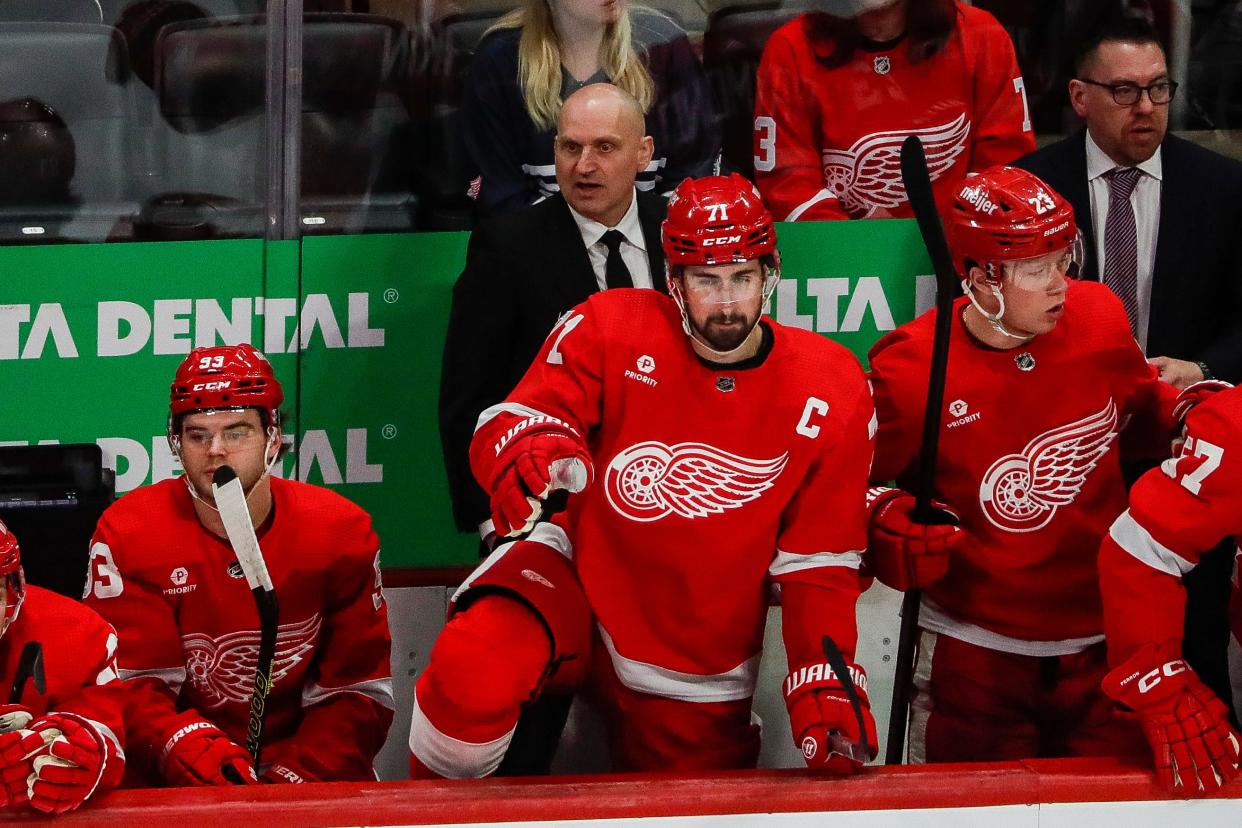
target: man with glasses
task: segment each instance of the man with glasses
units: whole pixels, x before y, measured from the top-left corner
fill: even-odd
[[[249,344],[194,349],[178,368],[171,389],[167,439],[186,473],[130,492],[103,514],[92,539],[85,602],[115,626],[119,640],[118,660],[127,689],[126,748],[136,784],[181,786],[374,780],[373,762],[393,717],[387,611],[380,589],[378,540],[365,511],[329,490],[269,475],[284,450],[281,411],[283,392],[266,358]],[[242,483],[249,511],[279,602],[279,620],[259,768],[245,748],[260,636],[256,606],[215,504],[212,485],[214,472],[227,463]]]
[[[1040,757],[1141,754],[1146,751],[1136,724],[1116,718],[1099,685],[1107,670],[1095,558],[1102,537],[1126,500],[1119,459],[1123,453],[1168,456],[1175,390],[1159,380],[1133,341],[1120,301],[1102,285],[1075,281],[1077,230],[1071,205],[1031,173],[1007,166],[966,177],[945,221],[948,243],[966,294],[954,304],[934,495],[960,519],[960,527],[923,525],[909,517],[913,498],[902,490],[874,490],[869,563],[881,581],[897,589],[924,588],[909,743],[912,761],[996,761]],[[935,318],[934,310],[882,338],[870,352],[871,379],[879,423],[873,479],[906,485],[917,477]]]
[[[1088,41],[1078,55],[1068,93],[1075,112],[1086,121],[1086,129],[1024,157],[1016,164],[1035,172],[1072,203],[1087,244],[1083,277],[1102,280],[1123,300],[1136,338],[1165,379],[1180,389],[1208,377],[1242,382],[1242,258],[1235,239],[1242,222],[1242,165],[1167,133],[1170,105],[1178,91],[1156,33],[1142,18],[1122,17],[1110,21]]]
[[[1087,40],[1078,55],[1068,94],[1076,112],[1086,120],[1086,128],[1015,162],[1042,177],[1072,204],[1087,245],[1082,276],[1108,284],[1124,302],[1137,340],[1165,380],[1180,389],[1208,377],[1242,383],[1242,255],[1237,238],[1242,225],[1242,165],[1167,132],[1170,104],[1179,91],[1155,31],[1142,19],[1123,17],[1112,20]],[[1205,680],[1226,701],[1231,696],[1225,658],[1228,636],[1226,611],[1233,553],[1223,546],[1204,556],[1201,565],[1187,575],[1186,657]],[[1136,479],[1147,467],[1140,464],[1126,470],[1127,480]]]
[[[735,175],[682,181],[671,199],[663,233],[669,295],[625,288],[601,292],[565,314],[516,388],[504,401],[482,412],[471,448],[472,469],[489,492],[499,546],[457,593],[450,618],[417,685],[410,741],[415,776],[479,777],[495,772],[512,746],[521,708],[534,699],[583,690],[604,716],[615,770],[705,770],[755,767],[760,731],[751,713],[768,605],[768,582],[780,584],[789,675],[782,685],[795,741],[811,769],[851,774],[878,750],[863,670],[853,663],[862,551],[865,545],[865,494],[874,426],[873,409],[861,368],[849,352],[816,334],[780,325],[761,314],[780,276],[774,225],[751,183]],[[556,488],[570,490],[566,511],[549,516],[543,505]]]

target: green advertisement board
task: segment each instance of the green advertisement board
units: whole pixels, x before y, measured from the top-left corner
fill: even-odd
[[[96,442],[114,459],[119,493],[180,472],[164,438],[168,386],[177,364],[192,347],[247,340],[266,351],[285,387],[293,449],[280,473],[332,487],[371,511],[381,538],[386,568],[465,565],[476,559],[477,539],[453,531],[437,426],[440,361],[452,288],[465,259],[466,233],[423,234],[320,237],[273,243],[260,240],[0,248],[0,444]],[[845,344],[861,357],[879,335],[914,316],[916,277],[931,270],[912,220],[779,226],[784,274],[770,308],[777,321],[816,330]]]

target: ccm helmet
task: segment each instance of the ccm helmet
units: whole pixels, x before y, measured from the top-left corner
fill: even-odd
[[[668,266],[709,265],[744,262],[773,255],[777,246],[773,220],[752,184],[739,174],[683,180],[669,200],[667,216],[662,226],[662,243]]]

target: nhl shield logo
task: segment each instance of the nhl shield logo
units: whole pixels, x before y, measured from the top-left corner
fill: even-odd
[[[891,61],[889,56],[885,55],[886,56],[876,56],[873,60],[873,67],[876,74],[885,75],[889,73],[891,69]]]

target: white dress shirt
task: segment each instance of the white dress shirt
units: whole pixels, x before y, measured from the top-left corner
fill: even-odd
[[[1150,318],[1152,282],[1160,217],[1160,201],[1162,181],[1161,147],[1150,158],[1136,167],[1142,173],[1130,197],[1135,216],[1137,237],[1137,304],[1138,318],[1135,322],[1136,338],[1145,352]],[[1105,232],[1110,196],[1108,180],[1105,174],[1119,166],[1100,149],[1088,132],[1086,136],[1086,152],[1090,202],[1099,273],[1105,272]]]
[[[636,194],[632,199],[630,206],[615,228],[611,228],[580,214],[570,206],[570,211],[579,229],[586,247],[598,287],[601,291],[607,288],[605,271],[608,249],[601,239],[605,232],[611,229],[617,230],[625,237],[620,246],[620,253],[636,288],[652,288],[653,284],[643,231],[638,215]]]

